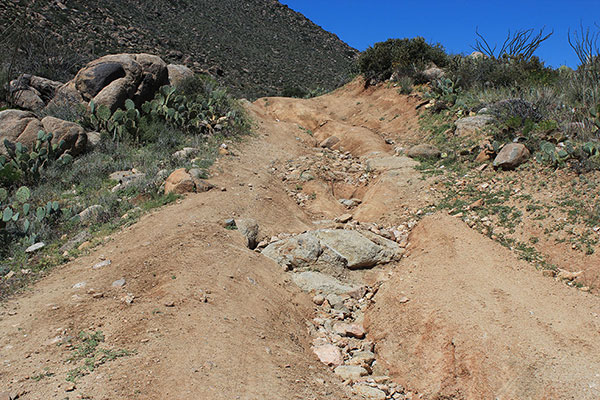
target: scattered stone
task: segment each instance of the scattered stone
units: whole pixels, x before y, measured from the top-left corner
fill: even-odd
[[[256,220],[252,219],[240,219],[235,221],[235,225],[237,226],[239,232],[245,237],[246,241],[246,246],[250,249],[255,249],[257,245],[257,241],[259,230],[259,226]]]
[[[334,221],[340,223],[345,223],[349,221],[353,218],[352,214],[350,214],[346,213],[348,214],[343,214],[336,218],[335,219]]]
[[[43,242],[38,242],[28,247],[25,251],[27,253],[32,253],[45,247],[45,243]]]
[[[408,150],[407,155],[412,158],[436,159],[441,157],[441,153],[436,147],[429,144],[422,144],[412,147]]]
[[[493,163],[494,168],[499,169],[508,170],[513,169],[517,167],[526,161],[530,157],[530,153],[526,146],[520,143],[509,143],[504,146],[498,154],[495,159]]]
[[[358,339],[362,339],[365,335],[365,331],[361,324],[354,323],[336,323],[333,327],[334,332],[341,336],[354,337]]]
[[[400,302],[398,303],[404,304],[409,302],[411,300],[408,297],[404,296],[405,297],[401,297],[398,301]]]
[[[384,400],[388,397],[385,392],[377,388],[370,386],[366,384],[358,384],[353,386],[353,390],[359,395],[363,397],[364,399],[369,400]]]
[[[175,302],[173,300],[169,299],[170,300],[165,301],[164,305],[167,307],[173,307],[175,306]]]
[[[353,365],[368,365],[372,364],[375,359],[375,355],[373,352],[369,351],[360,351],[353,354],[351,359],[348,362],[348,364]]]
[[[71,287],[74,289],[80,289],[85,287],[86,286],[86,282],[84,281],[76,283]]]
[[[7,280],[12,278],[15,274],[16,273],[12,270],[8,272],[3,278]]]
[[[126,283],[125,277],[117,280],[112,283],[112,287],[123,287]]]
[[[332,344],[323,344],[312,348],[314,353],[315,353],[321,362],[329,366],[340,366],[343,362],[343,358],[340,349],[336,346]]]
[[[68,383],[65,388],[65,392],[71,392],[75,390],[76,388],[75,384],[71,383]]]
[[[340,365],[334,369],[334,373],[344,380],[354,381],[358,380],[362,377],[368,375],[368,371],[364,367],[353,365]]]
[[[316,305],[320,305],[319,306],[323,304],[325,300],[325,298],[323,295],[319,294],[318,294],[313,297],[313,301]]]
[[[122,301],[129,305],[132,304],[135,298],[135,296],[131,293],[127,293],[126,295],[121,298],[121,302]]]
[[[99,262],[92,266],[92,269],[99,269],[109,265],[111,265],[111,260],[106,260]]]

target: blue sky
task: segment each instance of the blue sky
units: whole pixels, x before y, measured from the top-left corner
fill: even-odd
[[[479,30],[490,43],[497,42],[499,48],[510,30],[534,28],[539,29],[545,26],[548,32],[554,28],[554,35],[544,42],[536,53],[546,64],[556,67],[564,64],[576,68],[578,61],[567,40],[568,29],[579,29],[581,23],[596,29],[594,23],[600,24],[600,0],[542,1],[516,1],[512,0],[500,1],[493,0],[476,2],[463,0],[450,1],[356,0],[279,0],[284,4],[301,13],[325,29],[336,34],[344,41],[353,47],[363,50],[376,42],[394,38],[422,36],[431,42],[440,43],[451,53],[469,53],[473,51],[470,46],[475,43],[475,29],[479,26]]]

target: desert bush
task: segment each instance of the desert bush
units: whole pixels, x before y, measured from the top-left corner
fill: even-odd
[[[382,81],[391,77],[392,73],[396,72],[401,76],[417,77],[420,72],[433,64],[439,67],[444,67],[448,61],[448,57],[443,48],[440,44],[428,44],[423,37],[418,37],[411,39],[390,39],[385,42],[379,42],[370,47],[361,54],[358,60],[359,71],[366,79],[367,83],[372,80],[377,81]]]

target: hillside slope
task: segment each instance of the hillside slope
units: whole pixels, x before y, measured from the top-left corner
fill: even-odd
[[[52,1],[48,0],[17,0],[0,3],[0,45],[9,62],[17,61],[16,69],[64,80],[86,62],[108,53],[129,52],[147,52],[159,55],[173,63],[184,63],[198,70],[209,70],[238,95],[253,98],[260,96],[280,94],[285,88],[299,88],[305,90],[320,88],[331,89],[340,85],[346,78],[357,52],[334,35],[324,30],[296,12],[274,0],[205,0],[195,1],[185,0],[169,1],[163,0],[141,1],[108,0],[99,3],[77,0]]]

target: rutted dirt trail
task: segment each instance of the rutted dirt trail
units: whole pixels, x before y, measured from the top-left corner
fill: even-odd
[[[436,201],[427,183],[414,168],[417,162],[395,154],[395,147],[418,143],[416,99],[398,97],[395,89],[371,88],[365,91],[358,80],[331,94],[310,100],[267,98],[247,105],[258,132],[216,163],[209,182],[222,189],[190,195],[180,202],[143,217],[139,223],[115,235],[87,255],[56,269],[25,293],[3,304],[0,313],[0,390],[22,399],[360,399],[365,398],[424,399],[595,399],[600,397],[600,299],[547,279],[505,249],[450,216],[430,215],[415,225],[414,212]],[[395,247],[397,254],[377,253],[380,265],[354,270],[345,268],[334,277],[355,290],[338,305],[330,293],[302,292],[298,286],[299,263],[283,266],[257,251],[248,249],[240,232],[226,229],[222,223],[228,218],[257,220],[265,246],[307,231],[346,229],[361,232],[381,248]],[[74,384],[65,380],[78,364],[75,356],[80,331],[102,331],[105,338],[99,347],[108,350],[127,350],[129,355],[96,363],[92,371],[84,370]],[[345,364],[374,352],[374,359],[364,360],[365,377],[344,377],[319,361],[312,349],[323,344],[341,353]],[[323,254],[337,246],[321,233],[314,259],[329,260]],[[348,254],[335,252],[342,267],[350,265]],[[111,260],[100,268],[91,268],[103,260]],[[112,285],[123,277],[125,285]]]

